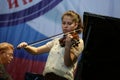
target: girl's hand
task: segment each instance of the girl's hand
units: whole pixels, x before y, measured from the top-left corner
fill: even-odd
[[[72,42],[70,41],[74,38],[73,37],[71,34],[67,34],[66,38],[66,42],[65,45],[71,47],[72,46]]]
[[[27,44],[29,43],[23,42],[22,42],[16,47],[19,48],[24,48],[29,45]]]

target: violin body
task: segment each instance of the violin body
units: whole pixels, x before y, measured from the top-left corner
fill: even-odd
[[[73,32],[69,34],[72,34],[73,38],[72,41],[71,39],[72,45],[73,47],[78,46],[79,42],[80,44],[79,39],[79,35],[75,32]],[[63,47],[65,46],[66,35],[64,35],[63,38],[59,39],[59,42],[62,48]]]

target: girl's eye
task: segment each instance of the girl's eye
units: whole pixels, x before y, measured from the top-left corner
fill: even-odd
[[[68,22],[68,25],[71,25],[72,23],[73,22]]]
[[[65,22],[62,22],[62,24],[65,24]]]
[[[66,25],[64,24],[70,25],[73,23],[71,22],[62,22],[62,24],[63,24]]]

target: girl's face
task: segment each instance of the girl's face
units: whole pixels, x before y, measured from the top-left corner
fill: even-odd
[[[71,32],[72,31],[76,29],[77,27],[77,23],[73,22],[73,20],[71,16],[64,16],[62,22],[62,27],[63,33]]]

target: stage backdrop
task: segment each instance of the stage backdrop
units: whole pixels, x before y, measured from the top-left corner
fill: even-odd
[[[61,33],[61,16],[65,11],[70,9],[75,10],[76,7],[77,9],[76,2],[72,2],[60,0],[0,0],[0,42],[4,42],[4,41],[8,42],[12,44],[16,47],[19,43],[25,41],[29,43],[33,43],[37,41],[42,40],[39,44],[32,44],[32,46],[38,46],[46,43],[48,41],[43,39],[45,39],[55,35]],[[7,66],[7,70],[13,78],[15,80],[24,80],[25,73],[28,72],[37,73],[41,74],[43,71],[47,57],[47,53],[40,55],[32,55],[27,52],[23,49],[15,49],[14,54],[14,60]],[[77,2],[79,2],[78,0]],[[69,9],[68,7],[69,5]],[[78,3],[77,4],[78,6]]]
[[[16,49],[16,47],[19,43],[24,41],[29,43],[30,45],[35,46],[39,46],[46,43],[47,42],[53,38],[48,38],[62,32],[61,27],[61,17],[64,12],[68,10],[73,10],[77,12],[81,15],[81,19],[83,15],[84,10],[85,11],[91,12],[95,13],[104,14],[109,16],[120,17],[120,12],[119,10],[120,6],[118,6],[120,2],[119,0],[118,1],[110,0],[85,0],[0,0],[0,42],[8,42],[14,45],[15,49],[14,54],[14,59],[6,68],[9,73],[13,78],[15,80],[24,80],[25,73],[28,72],[39,73],[40,75],[43,71],[47,57],[48,56],[47,53],[40,55],[34,55],[30,54],[23,49]],[[39,41],[39,43],[35,44],[32,43],[36,42]]]

